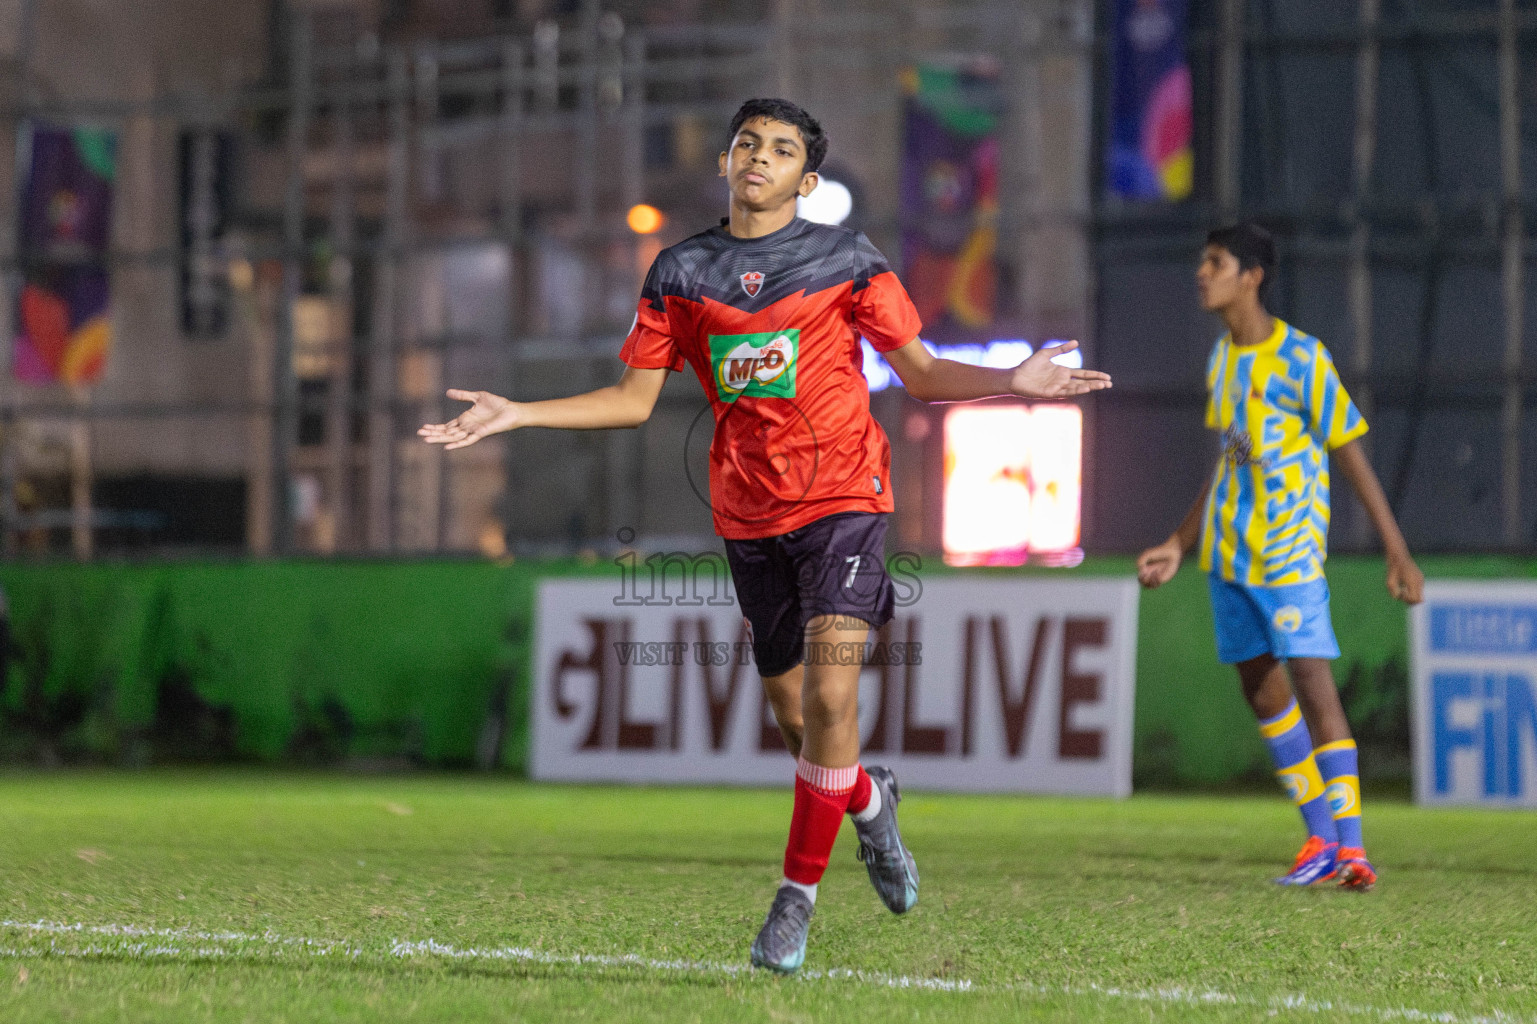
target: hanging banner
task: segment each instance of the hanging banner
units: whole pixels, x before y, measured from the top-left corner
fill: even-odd
[[[808,642],[805,659],[862,664],[859,717],[862,759],[896,769],[904,785],[941,790],[1128,796],[1130,792],[1138,590],[1135,580],[933,579],[902,572],[892,559],[899,606],[896,616],[864,646]],[[650,558],[614,581],[544,579],[539,586],[532,693],[530,773],[535,779],[697,784],[789,784],[795,767],[768,709],[741,614],[719,555],[715,568],[679,555]]]
[[[1428,582],[1422,603],[1411,610],[1414,768],[1416,800],[1423,804],[1453,804],[1537,808],[1537,584],[1525,581]]]
[[[904,73],[906,98],[901,193],[903,236],[903,280],[925,325],[925,336],[940,342],[973,341],[995,321],[998,280],[996,261],[998,202],[999,121],[1003,103],[996,64],[980,61],[957,67],[920,66]]]
[[[23,279],[17,300],[13,375],[22,382],[84,384],[96,381],[103,373],[111,338],[107,260],[115,179],[116,134],[108,130],[83,128],[71,129],[35,124],[23,129],[23,165],[28,171],[20,196],[18,253]]]
[[[1109,193],[1128,199],[1178,201],[1188,198],[1193,189],[1192,86],[1186,51],[1189,0],[1114,0],[1111,106],[1107,177]]]
[[[223,337],[227,325],[231,303],[225,243],[234,207],[234,137],[230,132],[201,127],[182,131],[179,142],[179,215],[181,251],[179,265],[181,330],[190,338],[202,340]]]

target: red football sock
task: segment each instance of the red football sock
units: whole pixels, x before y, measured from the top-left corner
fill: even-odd
[[[857,766],[835,769],[815,765],[802,758],[798,760],[792,819],[784,862],[784,878],[803,885],[816,885],[825,871],[859,771]]]
[[[860,814],[868,808],[872,790],[872,783],[869,776],[861,765],[856,765],[857,773],[846,812],[851,815]]]

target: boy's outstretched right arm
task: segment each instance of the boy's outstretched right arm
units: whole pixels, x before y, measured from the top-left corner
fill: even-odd
[[[1146,550],[1139,556],[1137,564],[1139,582],[1147,589],[1159,587],[1174,577],[1186,552],[1193,548],[1199,539],[1204,511],[1211,480],[1208,476],[1199,494],[1175,532],[1163,543]]]
[[[471,407],[447,423],[423,425],[416,433],[429,443],[444,444],[446,451],[466,447],[489,435],[524,427],[544,427],[574,429],[601,429],[635,427],[649,419],[670,370],[627,367],[621,379],[614,385],[566,398],[520,403],[490,393],[451,389],[446,394],[452,399],[473,403]]]

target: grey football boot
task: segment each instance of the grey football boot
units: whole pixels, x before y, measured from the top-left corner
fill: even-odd
[[[812,901],[802,892],[792,886],[782,886],[778,890],[762,928],[750,947],[750,959],[753,966],[788,974],[797,970],[804,962],[809,924],[814,908]]]
[[[918,896],[919,876],[914,859],[902,841],[897,824],[896,809],[901,798],[896,778],[892,770],[882,767],[868,767],[866,771],[874,787],[878,787],[881,798],[881,810],[868,822],[854,822],[859,844],[858,859],[865,863],[872,885],[888,909],[897,914],[905,913],[916,904]]]

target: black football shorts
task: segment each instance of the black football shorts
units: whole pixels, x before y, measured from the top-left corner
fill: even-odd
[[[776,676],[788,671],[805,658],[805,628],[810,619],[821,615],[844,616],[861,620],[876,629],[886,624],[893,615],[894,589],[885,567],[884,544],[889,517],[886,513],[846,512],[830,515],[782,535],[762,539],[726,540],[726,552],[740,606],[752,629],[754,656],[761,676]]]

